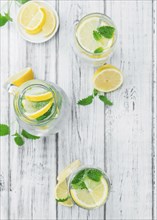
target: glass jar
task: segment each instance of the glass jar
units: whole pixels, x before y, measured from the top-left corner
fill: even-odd
[[[117,30],[115,25],[111,19],[111,18],[103,14],[99,13],[92,13],[85,16],[75,25],[74,34],[75,48],[76,52],[80,57],[84,59],[89,63],[95,66],[100,66],[104,64],[109,58],[113,54],[117,40]],[[105,23],[105,26],[110,26],[114,28],[115,30],[112,42],[109,47],[105,48],[102,53],[94,53],[94,51],[91,51],[84,47],[86,46],[82,44],[80,40],[81,39],[80,34],[82,29],[83,30],[82,26],[87,22],[89,22],[89,24],[91,24],[93,19],[93,22],[97,22],[96,27],[97,28],[104,25]],[[94,40],[91,31],[91,29],[88,37],[88,33],[86,33],[86,37],[88,41]],[[93,29],[92,33],[94,31]],[[89,36],[89,40],[88,38]]]
[[[68,184],[69,192],[71,196],[72,199],[76,205],[82,208],[87,209],[94,209],[99,207],[105,204],[108,199],[111,187],[111,183],[107,175],[104,171],[99,168],[91,166],[82,166],[79,168],[71,174],[68,180]],[[80,173],[85,170],[85,173],[88,170],[95,170],[102,174],[102,177],[100,177],[104,180],[101,182],[105,182],[106,189],[106,193],[104,193],[104,197],[100,199],[102,200],[97,202],[96,202],[93,204],[89,204],[89,208],[88,205],[82,205],[84,204],[75,199],[75,193],[72,193],[72,189],[74,191],[76,190],[74,189],[79,190],[79,194],[81,190],[87,190],[89,193],[93,190],[89,188],[88,187],[87,185],[86,188],[83,186],[81,187],[84,189],[78,189],[77,187],[73,189],[72,188],[72,182],[77,175],[79,174],[79,178],[81,179],[81,175]],[[96,189],[97,186],[97,189],[99,192],[98,188],[101,185],[93,185],[98,183],[97,182],[92,180],[92,181],[90,184],[88,179],[87,183],[92,185],[91,186],[91,188]],[[85,194],[87,198],[88,196],[87,191]],[[83,194],[81,196],[83,199]]]
[[[14,104],[14,109],[16,116],[18,122],[21,127],[22,128],[31,134],[38,136],[46,136],[57,133],[58,132],[64,127],[67,121],[70,110],[70,107],[68,98],[64,91],[58,86],[51,82],[49,82],[41,80],[34,79],[28,81],[24,83],[20,86],[16,87],[12,85],[9,86],[9,91],[11,91],[11,89],[14,95],[13,106]],[[39,90],[47,91],[51,93],[53,98],[53,103],[50,111],[44,114],[43,116],[33,120],[25,113],[23,106],[23,98],[25,94],[30,90],[33,89],[34,91]],[[38,102],[39,104],[43,104]]]

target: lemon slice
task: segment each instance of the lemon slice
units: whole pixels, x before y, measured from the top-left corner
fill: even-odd
[[[114,38],[108,39],[103,37],[101,41],[96,41],[93,36],[93,31],[98,29],[97,28],[99,25],[100,27],[99,22],[100,22],[98,17],[90,17],[84,21],[83,20],[79,26],[78,26],[76,34],[79,42],[82,47],[89,52],[93,52],[92,53],[98,48],[101,47],[105,50],[111,47],[113,43]],[[102,21],[101,24],[101,26],[108,26],[108,24],[106,22]]]
[[[123,81],[123,76],[121,71],[115,67],[111,65],[108,64],[103,66],[99,68],[98,68],[93,77],[93,82],[95,90],[96,88],[98,91],[105,92],[109,92],[113,91],[117,89],[122,85]]]
[[[31,68],[29,67],[27,68],[26,68],[17,73],[16,73],[7,79],[7,80],[4,85],[4,88],[8,88],[6,87],[10,84],[12,84],[18,87],[23,84],[23,83],[28,81],[34,79],[34,74]]]
[[[25,114],[28,118],[33,119],[34,119],[38,118],[46,113],[51,107],[53,103],[53,100],[50,100],[49,103],[39,110],[33,113],[28,113],[26,112]]]
[[[42,28],[42,32],[43,32],[45,37],[49,36],[55,29],[56,25],[56,19],[54,13],[52,11],[45,8],[43,8],[43,12],[44,11],[46,15],[46,19],[45,23]]]
[[[29,2],[23,6],[19,15],[19,21],[22,26],[28,33],[32,34],[36,34],[40,32],[45,22],[46,16],[43,10],[37,3],[33,2]]]
[[[84,208],[90,209],[101,206],[102,205],[105,203],[108,196],[109,190],[108,184],[104,177],[101,177],[100,182],[96,182],[88,178],[87,178],[84,180],[85,184],[88,189],[71,189],[70,192],[73,200],[80,206]]]
[[[29,100],[30,101],[36,102],[48,100],[48,99],[52,98],[53,94],[52,96],[52,92],[47,92],[42,94],[36,95],[25,95],[25,99]]]
[[[70,196],[67,183],[65,179],[63,182],[60,182],[56,185],[55,190],[55,197],[56,199],[59,203],[60,204],[64,206],[72,207],[73,206],[73,202],[71,198],[70,197]]]
[[[64,181],[68,176],[69,178],[69,175],[75,171],[79,166],[80,168],[81,162],[78,160],[76,160],[69,165],[63,170],[60,172],[57,178],[58,181],[60,182]]]

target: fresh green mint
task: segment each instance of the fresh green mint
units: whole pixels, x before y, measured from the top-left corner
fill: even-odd
[[[24,130],[22,130],[21,135],[26,138],[29,139],[35,140],[41,138],[39,136],[35,136],[31,134]]]
[[[112,106],[113,104],[106,96],[100,95],[99,98],[102,102],[106,105]]]
[[[23,4],[31,0],[15,0],[21,4]]]
[[[11,21],[12,23],[13,20],[10,16],[9,11],[8,13],[4,13],[4,14],[3,16],[0,12],[0,27],[4,26],[6,23]]]
[[[102,175],[102,172],[101,171],[97,169],[92,168],[88,170],[86,174],[89,178],[97,182],[99,182]]]
[[[16,132],[13,136],[14,136],[14,140],[17,145],[20,146],[24,145],[24,140],[20,134]]]
[[[105,96],[99,94],[101,93],[97,90],[95,88],[93,91],[93,94],[83,99],[79,100],[77,104],[84,106],[89,105],[91,104],[96,96],[99,95],[99,99],[106,105],[109,105],[110,106],[114,104]]]
[[[79,100],[77,104],[85,106],[91,104],[93,101],[93,97],[94,99],[93,95],[91,95],[81,100]]]
[[[73,179],[71,183],[74,184],[76,184],[80,182],[80,180],[81,182],[85,174],[86,170],[84,170],[86,169],[82,170],[79,172],[77,174]]]
[[[112,38],[115,31],[115,28],[110,26],[100,26],[102,27],[98,27],[97,29],[100,34],[101,35],[106,38],[111,39]]]
[[[105,50],[101,47],[100,47],[96,49],[95,48],[94,53],[97,53],[95,54],[100,53],[101,53]]]
[[[97,31],[94,30],[93,32],[93,36],[96,41],[98,41],[102,39],[102,35]]]
[[[8,125],[4,124],[0,124],[0,136],[3,136],[11,134],[10,133],[10,129]]]
[[[70,197],[70,196],[65,197],[67,198],[60,199],[56,199],[57,202],[63,202],[67,201]]]

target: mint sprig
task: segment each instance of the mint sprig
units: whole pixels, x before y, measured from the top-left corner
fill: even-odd
[[[14,136],[14,140],[17,145],[20,146],[24,145],[24,140],[20,134],[16,132],[14,135],[11,136]]]
[[[11,134],[10,133],[10,129],[8,125],[4,124],[0,124],[0,136],[3,136]]]
[[[0,27],[4,26],[6,23],[11,21],[12,23],[13,20],[10,16],[9,12],[6,13],[5,12],[3,16],[0,12]]]
[[[93,32],[93,36],[96,41],[98,41],[102,39],[102,35],[97,31],[94,30]]]
[[[24,130],[22,130],[21,135],[26,138],[29,139],[35,140],[40,138],[41,137],[37,136],[31,134]]]
[[[89,169],[86,174],[87,174],[88,177],[93,180],[97,182],[99,182],[102,175],[102,172],[99,170],[92,168],[94,169]]]
[[[77,104],[80,105],[85,106],[89,105],[93,102],[95,97],[98,96],[99,96],[99,98],[105,105],[109,105],[110,106],[114,104],[105,96],[101,95],[101,94],[98,90],[94,89],[93,92],[93,94],[83,99],[79,100]]]
[[[31,0],[15,0],[17,1],[21,4],[23,4]]]
[[[94,53],[97,53],[95,54],[100,53],[101,53],[105,50],[104,49],[103,47],[100,47],[96,49],[95,48]]]
[[[111,26],[100,26],[102,27],[98,27],[97,30],[100,34],[101,35],[106,38],[111,39],[112,38],[115,31],[115,28]]]

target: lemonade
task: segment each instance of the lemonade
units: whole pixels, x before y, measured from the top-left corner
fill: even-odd
[[[101,169],[93,167],[87,167],[81,166],[80,160],[76,160],[66,167],[57,177],[58,183],[55,188],[55,197],[59,204],[70,207],[74,205],[75,204],[83,208],[87,209],[91,209],[96,208],[106,203],[110,190],[110,183],[109,179],[106,174]]]
[[[33,79],[32,70],[31,72],[29,68],[25,69],[26,73],[22,71],[20,74],[16,74],[12,77],[6,82],[5,87],[8,91],[14,95],[14,101],[13,101],[15,113],[20,126],[25,130],[30,133],[37,136],[45,136],[57,133],[62,128],[66,121],[68,117],[69,111],[70,113],[69,106],[69,102],[67,97],[65,93],[61,88],[56,85],[52,83],[41,80]]]
[[[96,66],[103,65],[108,58],[110,57],[113,52],[116,43],[117,37],[117,33],[116,28],[114,24],[111,19],[103,14],[97,13],[92,13],[82,18],[76,26],[75,29],[75,38],[76,48],[80,56],[84,58],[89,62],[95,65]]]

